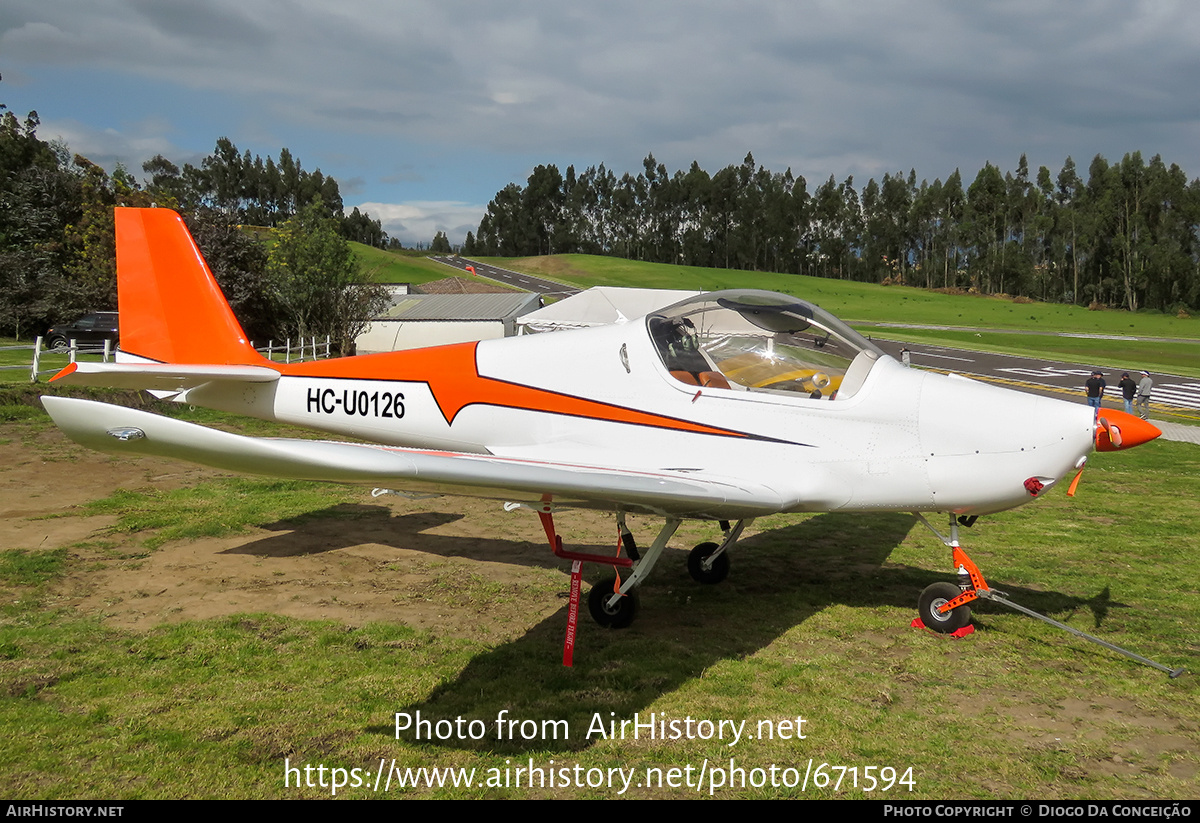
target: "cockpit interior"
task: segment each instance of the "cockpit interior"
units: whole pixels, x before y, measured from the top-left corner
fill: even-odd
[[[647,316],[648,330],[666,370],[682,384],[725,390],[773,393],[819,401],[846,400],[862,386],[872,367],[884,353],[863,336],[832,315],[813,304],[788,295],[754,290],[731,290],[702,294]]]

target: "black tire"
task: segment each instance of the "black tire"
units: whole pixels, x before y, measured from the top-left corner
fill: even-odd
[[[687,564],[688,570],[693,579],[703,584],[718,584],[727,578],[730,567],[730,562],[726,553],[722,553],[714,560],[710,569],[704,569],[703,562],[719,548],[718,544],[713,542],[705,542],[694,547],[689,554]]]
[[[927,628],[939,633],[951,633],[964,627],[970,622],[971,612],[968,605],[960,606],[948,613],[942,614],[937,611],[939,607],[963,593],[957,585],[947,582],[938,582],[926,587],[921,594],[918,603],[919,616]]]
[[[614,593],[615,577],[607,577],[593,586],[588,597],[589,612],[596,623],[605,628],[618,629],[628,627],[636,616],[639,606],[639,600],[636,590],[631,590],[621,597],[617,604],[610,608],[607,603]]]
[[[68,351],[69,347],[69,341],[65,338],[56,336],[47,340],[47,348],[52,351],[60,353],[64,353]]]

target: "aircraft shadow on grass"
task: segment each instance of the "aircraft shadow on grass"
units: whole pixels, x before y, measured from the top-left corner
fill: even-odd
[[[522,637],[477,655],[454,679],[437,687],[424,699],[396,711],[435,722],[460,717],[489,724],[483,739],[431,739],[430,745],[502,753],[574,751],[591,745],[583,736],[594,716],[626,720],[720,661],[753,655],[828,606],[842,605],[857,608],[899,607],[912,610],[918,593],[933,581],[951,579],[947,572],[883,564],[916,523],[909,515],[827,513],[744,539],[735,550],[730,578],[717,586],[703,586],[687,576],[683,552],[667,552],[643,593],[640,616],[631,628],[610,631],[593,624],[582,602],[573,669],[562,666],[561,651],[567,620],[566,605],[528,629]],[[226,551],[271,558],[321,553],[371,543],[428,554],[566,571],[566,562],[552,556],[545,544],[489,538],[480,539],[422,533],[458,519],[460,515],[430,512],[389,516],[386,507],[343,504],[315,515],[278,522],[265,528],[288,530]],[[1043,612],[1091,610],[1097,625],[1114,606],[1107,588],[1093,599],[1002,586],[1021,603]],[[497,740],[494,721],[503,709],[510,720],[565,720],[572,735],[566,739]],[[369,733],[395,737],[394,726],[367,727]],[[984,615],[1006,611],[1003,607],[977,602]],[[591,579],[605,570],[590,568]],[[415,739],[411,730],[400,737]]]

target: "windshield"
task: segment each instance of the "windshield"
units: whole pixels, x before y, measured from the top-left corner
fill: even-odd
[[[648,329],[665,367],[675,379],[685,384],[735,390],[779,393],[819,400],[847,399],[859,388],[882,351],[831,314],[810,303],[788,295],[754,290],[732,290],[703,294],[664,309],[647,317]]]

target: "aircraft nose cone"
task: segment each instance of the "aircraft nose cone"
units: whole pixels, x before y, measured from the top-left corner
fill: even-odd
[[[1116,410],[1101,410],[1096,423],[1095,434],[1096,450],[1101,451],[1111,451],[1124,450],[1150,441],[1160,436],[1162,432],[1156,426],[1138,417]]]

